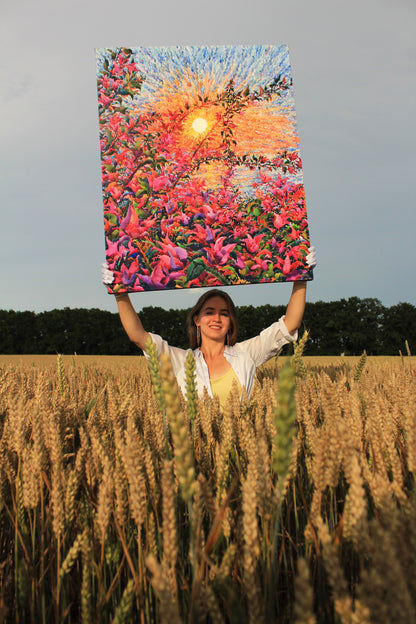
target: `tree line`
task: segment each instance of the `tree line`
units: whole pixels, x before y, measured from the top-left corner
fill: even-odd
[[[408,303],[400,303],[391,307],[384,307],[378,299],[353,297],[331,302],[307,302],[301,332],[306,328],[309,332],[305,355],[360,355],[365,350],[370,355],[396,355],[409,349],[416,353],[416,307]],[[132,355],[140,353],[137,347],[129,341],[121,325],[118,314],[98,309],[78,309],[66,308],[43,312],[0,310],[0,354],[55,354]],[[166,309],[159,307],[144,307],[139,314],[146,330],[159,334],[173,345],[186,348],[188,344],[186,325],[188,310]],[[268,304],[259,307],[249,306],[237,307],[239,323],[239,341],[244,340],[257,334],[284,314],[286,305],[274,306]],[[287,344],[286,352],[291,353],[291,346]]]

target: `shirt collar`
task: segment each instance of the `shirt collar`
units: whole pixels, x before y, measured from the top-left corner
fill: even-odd
[[[237,354],[234,346],[227,346],[226,344],[224,351],[224,355],[233,356],[235,357]],[[199,347],[194,350],[194,356],[195,356],[199,358],[203,357],[203,355]]]

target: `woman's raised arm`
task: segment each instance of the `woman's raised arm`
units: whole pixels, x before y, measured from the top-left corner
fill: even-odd
[[[289,332],[293,334],[296,330],[300,328],[305,308],[306,294],[306,281],[294,281],[291,297],[289,301],[284,319],[285,324]],[[309,268],[312,269],[316,267],[317,259],[316,250],[314,246],[308,248],[308,253],[306,256],[306,261]]]
[[[149,333],[144,329],[141,321],[133,307],[128,294],[116,295],[117,306],[118,304],[118,310],[121,322],[130,340],[143,350],[145,350],[146,343],[149,337]]]
[[[285,314],[284,321],[288,331],[292,334],[300,327],[304,313],[306,296],[306,281],[298,281],[293,283],[292,293]]]

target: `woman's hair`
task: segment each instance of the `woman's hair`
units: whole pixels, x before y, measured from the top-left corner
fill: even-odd
[[[188,314],[187,321],[188,332],[190,341],[190,348],[194,349],[198,347],[197,340],[197,329],[195,324],[194,317],[198,315],[207,301],[214,296],[219,296],[224,300],[227,306],[231,321],[227,344],[231,346],[236,343],[238,330],[238,322],[236,310],[232,300],[228,294],[218,289],[211,289],[205,293],[200,297],[195,305]]]

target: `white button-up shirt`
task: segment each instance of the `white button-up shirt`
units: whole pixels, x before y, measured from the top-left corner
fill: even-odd
[[[224,356],[231,365],[240,382],[241,386],[245,388],[249,397],[253,387],[257,368],[278,353],[285,344],[297,340],[298,333],[290,334],[284,322],[283,316],[279,320],[264,330],[257,336],[231,346],[225,346]],[[171,346],[157,334],[150,333],[159,357],[163,353],[169,354],[173,370],[184,396],[186,396],[185,369],[185,364],[189,351],[193,353],[196,363],[195,369],[197,389],[199,396],[203,396],[204,386],[211,397],[213,396],[209,378],[209,371],[203,355],[199,348],[194,350],[188,349],[187,350]]]

